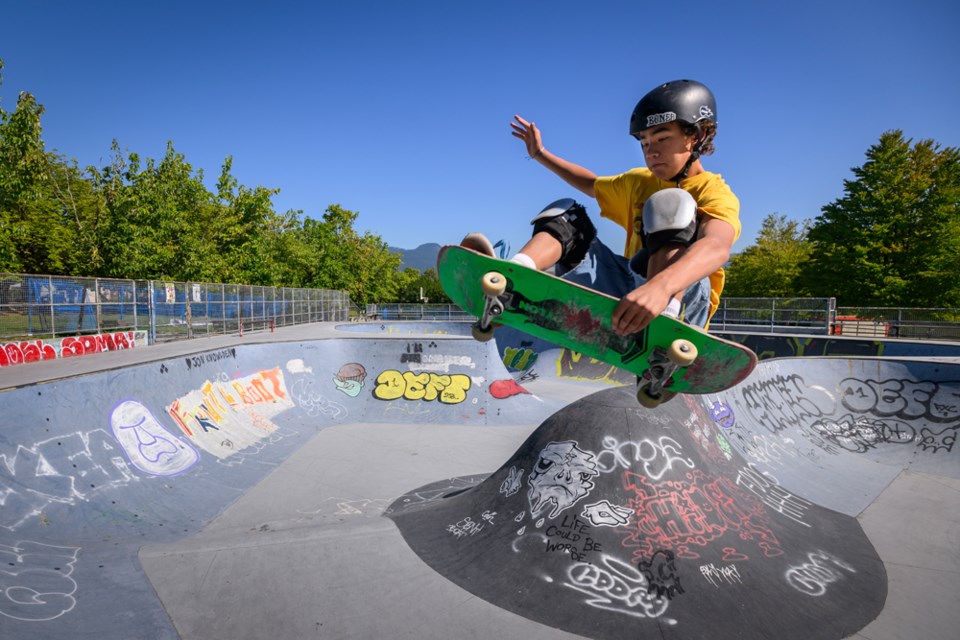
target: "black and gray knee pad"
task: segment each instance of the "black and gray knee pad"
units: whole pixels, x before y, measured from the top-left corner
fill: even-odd
[[[595,239],[597,232],[584,207],[571,198],[563,198],[548,205],[530,222],[534,227],[534,234],[541,232],[547,232],[561,244],[562,252],[559,263],[567,267],[573,267],[580,263],[585,257],[591,242]]]
[[[681,188],[668,188],[654,193],[644,204],[642,216],[643,222],[644,244],[649,253],[654,253],[667,244],[679,244],[687,247],[695,240],[698,228],[697,211],[697,203],[691,194]]]

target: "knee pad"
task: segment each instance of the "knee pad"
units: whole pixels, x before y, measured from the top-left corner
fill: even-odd
[[[548,205],[530,222],[534,227],[534,233],[545,232],[549,234],[559,242],[562,248],[561,257],[559,263],[568,267],[573,267],[580,263],[586,255],[589,246],[596,236],[597,232],[584,207],[570,198],[563,198]]]
[[[654,193],[644,204],[642,216],[644,236],[644,244],[650,253],[654,253],[667,244],[680,244],[687,247],[694,241],[698,227],[697,214],[697,204],[692,195],[680,188],[668,188]]]

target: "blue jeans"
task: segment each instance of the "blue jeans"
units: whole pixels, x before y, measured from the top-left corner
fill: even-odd
[[[587,254],[583,261],[574,268],[562,271],[558,265],[556,274],[564,279],[607,294],[619,299],[647,281],[630,269],[628,259],[613,252],[597,238],[592,241]],[[709,316],[710,287],[709,278],[704,278],[688,286],[681,300],[681,318],[688,324],[700,327],[705,326]]]

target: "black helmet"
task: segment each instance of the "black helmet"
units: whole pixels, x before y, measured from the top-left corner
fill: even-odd
[[[648,93],[637,104],[630,118],[630,135],[636,137],[643,130],[672,121],[678,121],[693,125],[703,121],[717,122],[716,113],[716,102],[713,94],[704,84],[691,80],[676,80],[659,86]]]

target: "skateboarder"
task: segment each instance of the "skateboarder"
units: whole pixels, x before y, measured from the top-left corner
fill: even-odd
[[[568,198],[548,205],[533,221],[534,235],[512,260],[529,267],[543,270],[555,266],[555,274],[621,299],[613,315],[613,328],[623,335],[637,332],[661,312],[705,328],[717,307],[724,280],[723,266],[740,231],[738,199],[718,174],[706,172],[700,158],[713,153],[717,122],[715,97],[705,85],[691,80],[678,80],[658,86],[641,99],[631,115],[629,133],[640,141],[647,168],[635,168],[615,176],[601,177],[546,150],[538,127],[518,115],[511,124],[512,135],[524,141],[529,155],[575,188],[598,201],[601,215],[625,228],[627,239],[623,256],[617,255],[596,238],[596,231],[583,206]],[[471,233],[460,244],[493,256],[491,244],[482,234]]]

